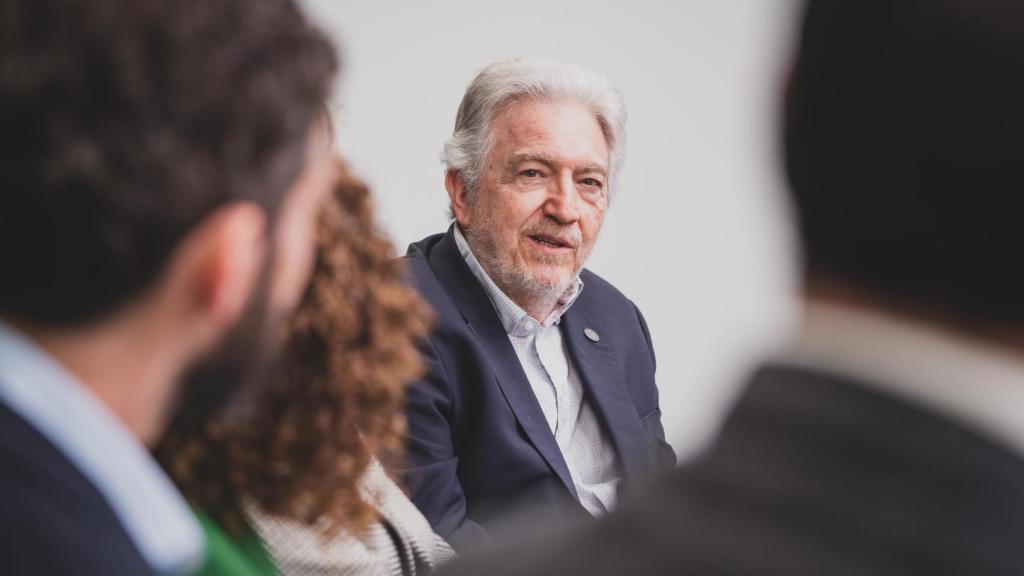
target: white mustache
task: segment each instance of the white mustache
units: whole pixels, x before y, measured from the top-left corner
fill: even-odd
[[[559,243],[567,245],[575,249],[579,247],[582,241],[581,235],[577,229],[569,228],[562,230],[551,230],[546,227],[532,227],[524,230],[523,234],[527,236],[539,236],[556,241]]]

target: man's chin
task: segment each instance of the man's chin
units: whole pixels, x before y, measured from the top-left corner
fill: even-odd
[[[530,280],[535,292],[552,295],[560,296],[571,286],[574,275],[562,270],[548,271],[535,272],[529,275]]]

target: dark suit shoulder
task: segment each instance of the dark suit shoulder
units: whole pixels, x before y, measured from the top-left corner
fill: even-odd
[[[438,244],[446,239],[447,234],[434,234],[409,245],[406,253],[401,259],[404,263],[410,284],[434,307],[438,307],[438,299],[443,298],[447,293],[444,287],[444,283],[449,283],[453,280],[445,277],[445,271],[436,269],[439,259],[450,260],[451,254],[442,255],[437,250]],[[446,262],[450,267],[453,262]]]
[[[400,258],[406,261],[410,267],[429,266],[429,256],[434,247],[445,237],[445,233],[438,233],[426,237],[416,242],[410,243],[405,255]]]
[[[584,269],[579,275],[584,287],[579,297],[572,306],[580,306],[589,318],[602,321],[605,326],[626,330],[630,338],[635,339],[638,335],[642,335],[652,362],[654,353],[647,324],[636,303],[612,284],[588,269]]]
[[[581,293],[580,298],[585,297],[599,299],[603,302],[613,303],[618,304],[617,308],[620,309],[625,305],[635,308],[634,302],[609,281],[589,269],[585,268],[580,273],[580,278],[584,285],[584,289]]]
[[[652,366],[654,361],[653,348],[646,322],[635,303],[608,281],[588,269],[583,269],[579,275],[584,287],[567,313],[571,317],[581,314],[598,329],[601,338],[610,337],[615,341],[615,347],[621,351],[632,351],[643,347],[645,357],[649,356]]]
[[[635,500],[584,530],[539,542],[535,546],[499,552],[487,559],[453,564],[448,574],[534,575],[695,574],[762,575],[766,574],[851,576],[865,574],[955,574],[1024,575],[1024,552],[1018,537],[1024,529],[1024,457],[955,421],[914,403],[882,392],[879,386],[828,373],[774,365],[755,374],[712,446],[688,465],[670,473]]]
[[[153,574],[152,570],[138,552],[114,513],[100,493],[72,463],[42,435],[5,405],[0,404],[0,555],[4,560],[4,574]]]
[[[597,293],[600,297],[605,298],[619,299],[628,301],[629,300],[623,293],[607,280],[596,273],[585,267],[580,273],[580,278],[583,282],[585,286],[585,291],[590,290]]]

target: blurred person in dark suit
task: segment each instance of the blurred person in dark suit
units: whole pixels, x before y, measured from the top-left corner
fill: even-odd
[[[312,264],[316,213],[331,189],[334,167],[327,147],[317,143],[311,129],[336,67],[333,48],[309,24],[291,0],[129,0],[3,0],[0,4],[0,152],[4,162],[0,212],[0,568],[4,574],[177,574],[196,567],[204,555],[203,535],[189,508],[149,453],[170,418],[183,381],[201,387],[211,401],[229,395],[226,384],[240,380],[209,376],[245,373],[263,357],[276,321],[299,301]]]
[[[788,89],[785,122],[786,163],[804,251],[804,308],[801,329],[777,359],[756,371],[713,445],[703,454],[604,521],[573,534],[458,566],[450,574],[551,574],[948,575],[1024,575],[1024,349],[1024,226],[1024,164],[1020,159],[1024,127],[1024,4],[999,0],[812,0],[807,7],[798,59]]]
[[[455,222],[444,232],[410,245],[406,260],[415,286],[439,316],[425,351],[428,374],[409,389],[407,407],[409,435],[407,481],[414,501],[440,533],[459,549],[485,544],[508,524],[537,521],[540,513],[553,522],[590,518],[614,509],[623,487],[640,483],[655,470],[674,465],[676,457],[664,439],[655,376],[655,356],[646,324],[635,304],[605,280],[583,267],[601,229],[624,153],[625,111],[621,97],[606,79],[592,70],[552,61],[511,60],[492,64],[479,73],[464,93],[452,136],[445,147],[446,185]]]

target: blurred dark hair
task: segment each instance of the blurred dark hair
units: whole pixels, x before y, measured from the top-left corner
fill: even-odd
[[[785,134],[788,174],[796,206],[808,274],[856,287],[894,304],[995,327],[1024,323],[1024,273],[1020,257],[1024,242],[1024,160],[1024,3],[1001,0],[811,0],[807,5],[799,53],[788,94]]]
[[[332,45],[308,23],[292,0],[8,0],[0,4],[0,154],[4,167],[4,192],[0,197],[0,262],[4,268],[0,291],[0,313],[37,325],[71,325],[101,318],[141,294],[158,275],[173,249],[192,227],[225,203],[237,200],[257,202],[272,214],[303,165],[307,134],[330,87],[336,63]]]
[[[406,286],[401,261],[394,258],[392,246],[375,224],[369,190],[342,167],[338,185],[320,220],[317,237],[317,255],[313,276],[303,299],[291,319],[282,356],[273,369],[271,385],[233,408],[234,417],[186,403],[158,451],[158,456],[187,498],[232,531],[242,529],[245,504],[256,504],[262,511],[325,528],[329,532],[342,528],[357,530],[376,517],[376,511],[359,496],[359,481],[375,454],[398,458],[404,423],[402,412],[403,385],[422,375],[417,346],[428,331],[430,311],[412,288]]]

